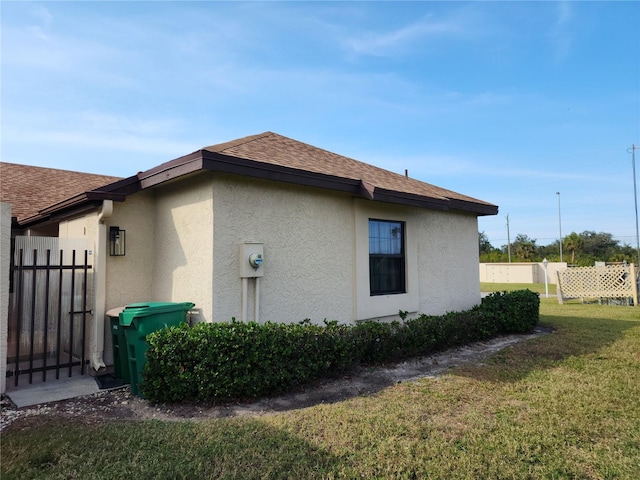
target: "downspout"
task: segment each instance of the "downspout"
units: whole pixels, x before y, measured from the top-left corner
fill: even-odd
[[[96,372],[106,367],[103,357],[104,347],[105,328],[104,326],[106,307],[106,269],[107,247],[107,227],[105,222],[113,213],[113,200],[103,200],[102,208],[98,216],[98,228],[97,241],[95,248],[94,286],[95,290],[94,315],[94,323],[91,354],[91,365]]]

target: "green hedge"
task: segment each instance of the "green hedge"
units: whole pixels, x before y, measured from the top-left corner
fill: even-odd
[[[539,295],[528,290],[494,293],[484,298],[481,304],[466,312],[451,312],[441,316],[421,316],[401,322],[384,322],[366,321],[351,325],[340,325],[336,321],[314,326],[307,319],[299,324],[257,323],[252,322],[202,323],[190,327],[185,324],[151,333],[147,339],[149,344],[142,391],[149,400],[157,402],[176,402],[186,400],[212,401],[217,400],[248,399],[286,391],[319,378],[344,371],[358,364],[377,364],[426,354],[439,350],[505,334],[530,332],[539,321]]]

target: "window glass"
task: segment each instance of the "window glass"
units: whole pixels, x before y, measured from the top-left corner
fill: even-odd
[[[371,295],[399,293],[405,293],[405,266],[404,243],[404,222],[369,219],[369,257],[370,291]]]

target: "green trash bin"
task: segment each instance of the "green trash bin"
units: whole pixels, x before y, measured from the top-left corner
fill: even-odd
[[[107,311],[105,315],[109,318],[111,334],[113,358],[114,376],[126,383],[130,383],[130,377],[128,361],[127,346],[124,327],[119,324],[119,314],[124,310],[124,306]]]
[[[141,396],[140,387],[143,369],[146,362],[146,353],[148,346],[146,339],[147,335],[158,330],[185,322],[187,313],[195,304],[188,302],[179,303],[150,302],[132,304],[125,307],[119,315],[119,326],[123,328],[126,340],[129,372],[130,376],[131,390],[134,395]]]

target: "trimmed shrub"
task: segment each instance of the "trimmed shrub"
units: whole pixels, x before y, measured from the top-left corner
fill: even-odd
[[[358,364],[377,364],[409,358],[503,334],[529,332],[539,321],[539,295],[527,290],[489,294],[481,304],[465,312],[450,312],[441,316],[421,316],[401,322],[362,321],[354,325],[341,325],[334,321],[315,326],[308,319],[298,324],[258,323],[253,322],[201,323],[191,327],[185,324],[157,331],[146,337],[149,344],[142,388],[146,398],[156,402],[176,402],[186,400],[212,401],[217,400],[248,399],[283,392],[325,376],[337,374]]]
[[[247,323],[233,321],[229,323],[198,324],[191,328],[185,324],[160,330],[148,336],[149,345],[142,389],[146,397],[154,401],[173,402],[182,400],[245,399],[280,392],[326,374],[338,372],[353,365],[358,359],[353,355],[357,350],[350,327],[334,322],[321,326],[305,322],[301,324]]]
[[[512,333],[525,333],[530,331],[539,323],[539,306],[540,302],[539,295],[529,290],[519,290],[510,292],[494,292],[482,299],[481,309],[483,314],[487,319],[491,319],[497,323],[498,332],[505,334]]]

